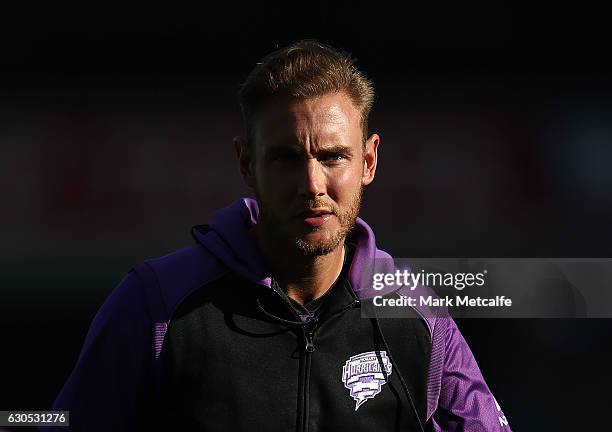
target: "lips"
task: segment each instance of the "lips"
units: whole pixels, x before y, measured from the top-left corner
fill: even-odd
[[[333,214],[333,212],[329,210],[323,209],[316,209],[312,210],[307,210],[300,212],[298,216],[300,217],[304,217],[319,216],[327,214]]]
[[[302,220],[306,224],[312,226],[320,226],[332,218],[333,214],[331,211],[323,209],[316,209],[312,210],[307,210],[299,213],[298,218]]]

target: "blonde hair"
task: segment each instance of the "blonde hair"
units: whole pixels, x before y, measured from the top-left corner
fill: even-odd
[[[368,119],[374,100],[374,89],[370,80],[353,65],[357,61],[349,53],[341,52],[330,46],[314,40],[303,40],[273,52],[264,57],[250,73],[241,87],[238,95],[248,137],[252,142],[252,126],[253,118],[265,101],[277,97],[287,97],[304,99],[321,96],[329,93],[342,92],[347,94],[359,112],[364,142],[367,138],[368,128]]]

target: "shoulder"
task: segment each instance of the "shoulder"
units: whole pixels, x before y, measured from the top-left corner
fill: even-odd
[[[199,288],[220,278],[227,273],[227,269],[217,258],[201,245],[195,245],[177,250],[161,257],[144,260],[133,268],[140,278],[147,292],[151,303],[160,302],[158,315],[165,317],[164,321],[168,320],[176,308],[186,297]]]

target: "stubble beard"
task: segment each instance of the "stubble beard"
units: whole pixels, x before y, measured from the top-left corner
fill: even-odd
[[[302,236],[287,232],[281,219],[271,213],[265,201],[261,197],[257,190],[255,192],[259,207],[259,212],[258,225],[261,224],[264,234],[276,245],[282,249],[289,252],[293,252],[305,257],[314,257],[326,255],[332,252],[342,243],[353,228],[356,222],[360,209],[363,191],[363,187],[361,185],[351,199],[349,207],[343,213],[338,213],[337,209],[333,209],[334,214],[338,219],[340,227],[333,233],[330,238],[312,242],[305,240]],[[304,203],[304,208],[329,208],[324,201],[318,200],[309,200]]]

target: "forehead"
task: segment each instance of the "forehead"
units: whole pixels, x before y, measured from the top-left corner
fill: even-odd
[[[254,129],[256,141],[264,143],[286,139],[291,139],[301,141],[305,140],[309,141],[327,139],[347,141],[360,140],[361,130],[360,113],[347,95],[343,92],[326,94],[320,97],[305,99],[275,98],[265,103],[256,117],[254,124]]]

